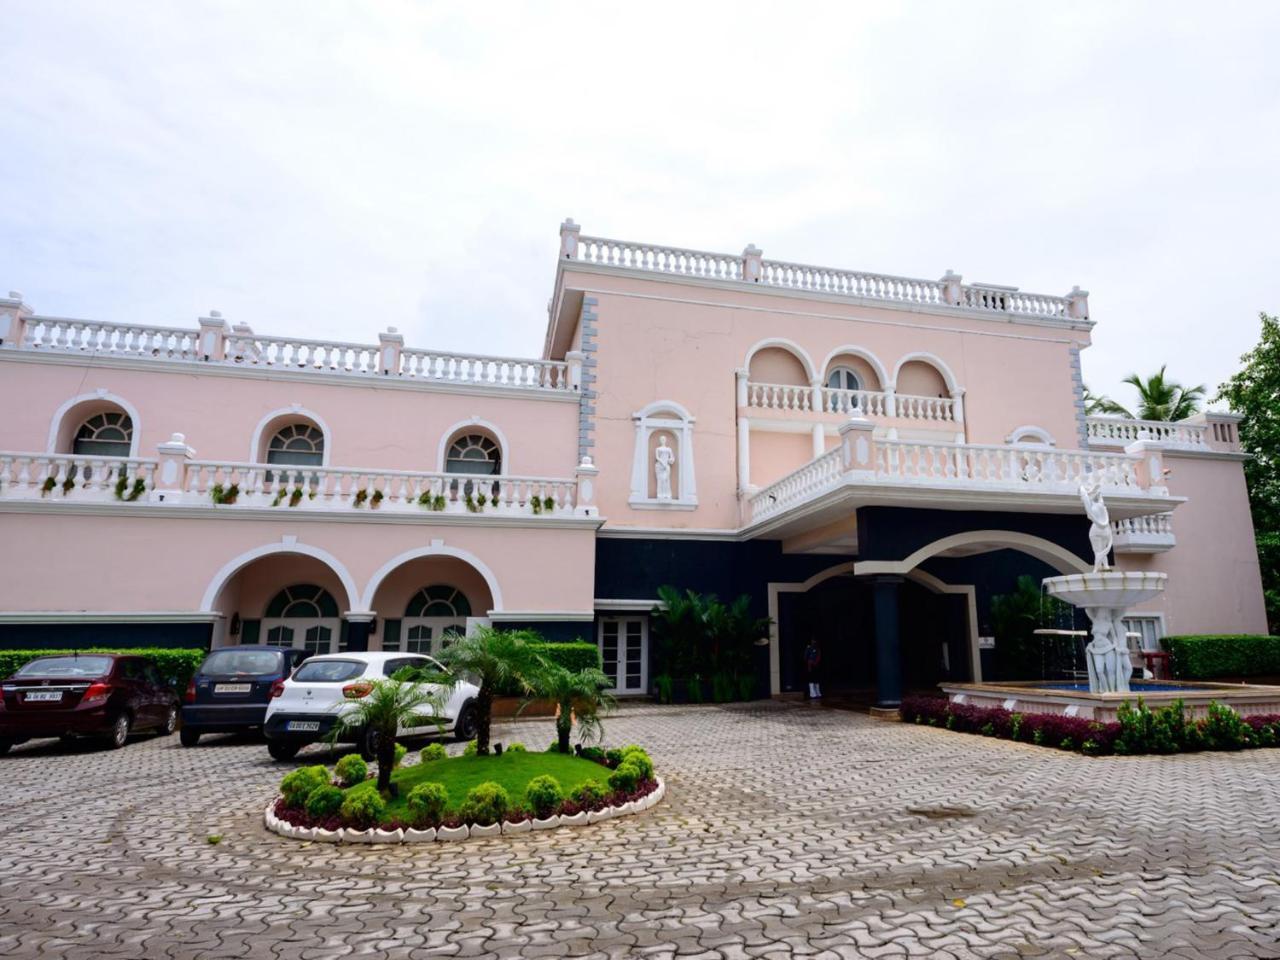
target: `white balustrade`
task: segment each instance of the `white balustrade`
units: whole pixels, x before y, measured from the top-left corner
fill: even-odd
[[[73,319],[33,316],[28,321],[22,349],[85,353],[98,355],[187,360],[196,359],[199,331],[138,325],[103,323]]]
[[[1020,448],[1006,446],[876,439],[874,443],[873,477],[860,476],[851,483],[870,483],[883,491],[886,485],[921,485],[954,491],[993,490],[1049,493],[1075,496],[1082,481],[1098,477],[1108,493],[1143,494],[1137,470],[1138,458],[1127,454]],[[817,458],[754,494],[749,501],[750,522],[757,522],[805,502],[840,485],[846,478],[839,447]]]
[[[714,279],[739,280],[743,277],[742,257],[733,255],[713,253],[681,248],[613,240],[597,237],[579,236],[576,260],[644,271]]]
[[[1152,537],[1172,535],[1172,513],[1162,513],[1158,514],[1121,519],[1112,522],[1113,534],[1117,537]]]
[[[740,255],[701,251],[597,237],[578,236],[573,257],[577,261],[655,273],[673,274],[719,280],[749,281],[767,286],[863,299],[941,307],[958,306],[972,310],[1032,317],[1063,319],[1071,318],[1071,298],[1022,292],[1015,289],[957,284],[958,294],[948,296],[948,281],[912,278],[861,271],[846,270],[760,258],[757,274],[748,275],[745,267],[746,253]]]
[[[842,450],[838,447],[813,460],[794,472],[763,488],[750,498],[750,510],[752,523],[763,520],[795,504],[806,501],[837,486],[843,474]]]
[[[576,505],[576,479],[505,476],[485,476],[368,469],[259,464],[216,461],[190,461],[186,473],[186,504],[213,498],[217,486],[224,504],[287,509],[326,510],[366,509],[370,510],[494,514],[554,514],[572,511]],[[225,502],[231,487],[235,487],[233,503]]]
[[[777,384],[757,382],[749,382],[747,386],[748,407],[771,410],[806,412],[813,412],[813,389],[806,385]]]
[[[401,351],[400,376],[422,381],[561,390],[569,389],[567,362],[547,360],[530,360],[455,354],[425,350],[405,349]]]
[[[117,499],[130,502],[143,499],[154,486],[157,461],[143,459],[44,453],[0,452],[0,499],[48,499],[52,501],[104,501]]]
[[[954,398],[944,397],[935,397],[898,394],[895,398],[895,413],[898,418],[952,422],[956,422],[956,407]]]
[[[885,416],[887,412],[887,396],[883,392],[863,390],[849,390],[824,387],[822,393],[824,412],[852,416]]]
[[[1088,437],[1091,444],[1124,446],[1139,440],[1151,440],[1179,449],[1203,450],[1208,448],[1205,425],[1173,421],[1152,421],[1099,416],[1092,416],[1086,420]]]
[[[241,366],[305,369],[327,372],[365,374],[378,374],[379,346],[372,345],[268,336],[245,333],[232,333],[227,336],[226,351],[226,362]]]

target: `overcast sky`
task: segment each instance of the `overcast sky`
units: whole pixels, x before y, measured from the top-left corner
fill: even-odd
[[[412,344],[525,356],[540,351],[561,219],[571,215],[591,234],[734,252],[752,241],[774,258],[932,278],[951,268],[971,279],[1060,295],[1076,283],[1090,291],[1095,343],[1083,356],[1087,383],[1129,401],[1121,377],[1167,363],[1174,378],[1217,386],[1258,337],[1257,311],[1280,312],[1280,55],[1280,3],[1074,3],[602,4],[252,3],[0,2],[5,38],[0,87],[0,290],[20,289],[39,313],[185,326],[213,307],[259,331],[369,342],[391,324]]]

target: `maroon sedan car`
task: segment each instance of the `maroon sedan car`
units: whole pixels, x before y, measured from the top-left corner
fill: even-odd
[[[123,746],[131,732],[146,729],[169,735],[176,728],[180,703],[175,691],[164,682],[151,662],[141,656],[89,653],[45,656],[31,660],[0,684],[0,755],[24,740],[53,737],[95,736],[114,749]]]

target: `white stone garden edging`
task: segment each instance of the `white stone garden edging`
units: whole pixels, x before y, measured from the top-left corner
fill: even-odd
[[[298,827],[277,817],[274,812],[278,797],[265,809],[264,822],[267,829],[282,836],[294,839],[330,843],[390,844],[432,842],[449,842],[503,835],[518,834],[561,827],[575,827],[598,823],[612,818],[638,814],[657,804],[665,796],[665,783],[661,777],[655,777],[656,787],[643,797],[617,806],[607,806],[597,811],[584,811],[571,815],[558,815],[542,820],[527,820],[516,823],[503,822],[499,824],[433,828],[384,830],[380,828],[361,830],[343,828],[333,831],[318,827]]]

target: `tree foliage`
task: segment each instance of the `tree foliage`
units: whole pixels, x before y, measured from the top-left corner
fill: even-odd
[[[1242,368],[1219,388],[1218,399],[1226,401],[1232,410],[1244,416],[1239,426],[1240,445],[1251,457],[1244,465],[1265,592],[1268,622],[1273,633],[1280,631],[1280,473],[1277,469],[1280,465],[1280,318],[1261,313],[1261,339],[1252,350],[1242,356]]]
[[[350,731],[373,731],[376,735],[376,757],[378,765],[377,789],[381,792],[393,792],[391,774],[394,767],[397,735],[401,727],[422,727],[437,722],[442,710],[440,695],[430,687],[418,683],[387,679],[367,684],[368,692],[351,701],[354,705],[342,714],[333,732],[334,739]]]
[[[768,636],[771,620],[754,616],[750,610],[751,598],[745,594],[726,604],[712,594],[700,594],[691,590],[682,592],[671,586],[661,586],[657,591],[661,603],[651,614],[662,669],[671,676],[687,679],[716,676],[737,678],[752,676],[755,659],[754,648],[758,640]]]
[[[990,616],[999,662],[1006,679],[1039,679],[1044,665],[1043,641],[1033,633],[1037,628],[1069,626],[1072,622],[1071,607],[1062,601],[1044,593],[1039,582],[1031,576],[1024,575],[1017,578],[1015,589],[1009,593],[991,597]]]
[[[476,731],[477,753],[483,755],[489,752],[493,697],[504,690],[513,689],[524,695],[533,693],[541,676],[548,666],[538,651],[543,638],[534,631],[505,630],[482,626],[465,636],[457,638],[441,652],[438,659],[456,676],[469,674],[480,689],[475,699],[477,726]]]
[[[555,701],[559,709],[556,720],[558,750],[562,753],[569,753],[571,728],[575,718],[579,728],[580,741],[603,739],[603,716],[613,708],[616,700],[607,692],[610,682],[601,670],[592,667],[573,672],[556,665],[548,665],[535,682],[536,695]]]
[[[1107,396],[1093,393],[1086,386],[1085,391],[1086,412],[1090,414],[1113,414],[1128,418],[1155,421],[1175,421],[1185,419],[1198,413],[1206,395],[1205,385],[1186,386],[1168,378],[1166,373],[1167,365],[1163,365],[1159,370],[1145,378],[1136,373],[1131,374],[1122,381],[1137,389],[1139,402],[1135,413]]]

